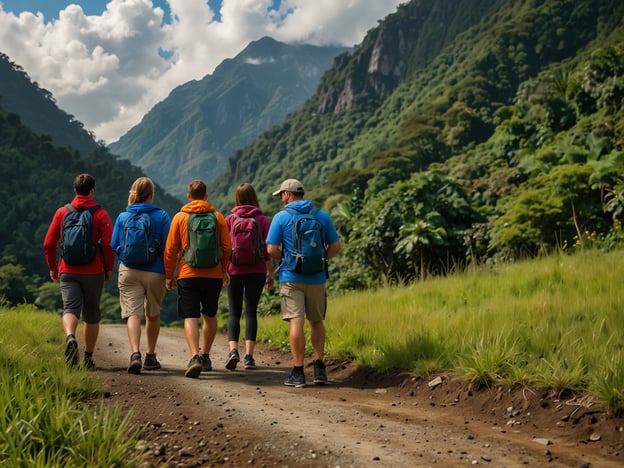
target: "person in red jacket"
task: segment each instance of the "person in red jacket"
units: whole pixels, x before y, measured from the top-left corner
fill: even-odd
[[[84,365],[87,369],[95,370],[93,355],[97,340],[101,316],[100,301],[104,283],[110,279],[115,261],[115,254],[110,245],[112,233],[112,226],[109,214],[94,201],[95,179],[90,174],[79,174],[74,181],[75,198],[70,203],[73,210],[92,209],[93,227],[92,233],[93,243],[98,248],[98,252],[90,263],[82,265],[69,264],[62,257],[57,259],[57,250],[63,237],[63,221],[70,209],[66,206],[60,207],[55,213],[44,240],[44,251],[51,279],[60,283],[63,304],[62,325],[66,338],[65,355],[68,363],[73,366],[79,363],[78,346],[75,335],[81,315],[84,322]]]

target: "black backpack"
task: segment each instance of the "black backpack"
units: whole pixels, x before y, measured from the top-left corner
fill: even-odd
[[[68,212],[64,217],[62,225],[61,248],[61,255],[65,263],[69,265],[86,265],[92,262],[100,250],[99,246],[93,243],[93,213],[101,207],[97,205],[87,209],[77,210],[69,204],[65,204]]]

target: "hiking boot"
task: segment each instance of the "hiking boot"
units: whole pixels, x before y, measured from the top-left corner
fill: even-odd
[[[66,339],[65,357],[68,364],[72,367],[78,366],[79,360],[78,343],[73,335],[68,335]]]
[[[161,365],[160,363],[156,358],[156,354],[146,354],[146,356],[143,365],[143,369],[146,370],[156,370],[161,369]]]
[[[285,380],[284,385],[288,386],[292,386],[298,388],[302,388],[306,386],[306,381],[304,373],[295,372],[293,369],[290,374]]]
[[[83,367],[87,370],[91,371],[95,371],[96,369],[96,365],[92,357],[93,356],[88,356],[86,354],[83,360]]]
[[[319,359],[315,360],[313,365],[314,371],[314,384],[323,384],[327,383],[326,367],[323,361]]]
[[[252,355],[247,354],[244,358],[244,368],[247,369],[254,369],[256,368],[256,364],[254,359]]]
[[[141,360],[141,353],[139,352],[135,352],[131,354],[130,361],[129,365],[127,369],[128,373],[133,374],[140,374],[141,368],[142,367]]]
[[[200,355],[196,355],[190,360],[185,373],[186,377],[194,378],[198,378],[202,371],[203,365],[202,359],[198,356]]]
[[[238,350],[234,349],[228,355],[228,357],[225,364],[225,368],[229,370],[235,370],[238,362],[240,361],[240,358]]]
[[[206,372],[211,371],[212,371],[212,365],[211,360],[209,356],[209,354],[202,354],[201,359],[200,357],[202,364],[202,371]]]

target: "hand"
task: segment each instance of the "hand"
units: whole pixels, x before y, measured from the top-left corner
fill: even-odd
[[[274,276],[273,278],[272,276],[267,278],[265,284],[265,288],[268,290],[272,289],[274,285]]]
[[[50,278],[55,282],[59,282],[59,277],[58,270],[50,270]]]
[[[166,286],[167,290],[172,291],[176,288],[177,284],[175,279],[166,279]]]
[[[226,271],[223,276],[223,286],[228,287],[230,283],[230,277],[228,273]]]

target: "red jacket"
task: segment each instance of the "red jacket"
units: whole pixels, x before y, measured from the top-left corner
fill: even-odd
[[[50,271],[58,271],[59,275],[63,273],[84,274],[95,274],[111,272],[115,263],[115,254],[110,245],[112,234],[112,224],[108,213],[103,209],[96,210],[93,214],[93,242],[100,245],[101,253],[89,265],[66,265],[62,258],[57,259],[57,249],[62,233],[62,226],[64,217],[68,212],[64,205],[56,211],[45,237],[43,246],[47,264]],[[91,198],[83,195],[76,195],[70,204],[76,209],[84,209],[92,207],[98,204]]]

